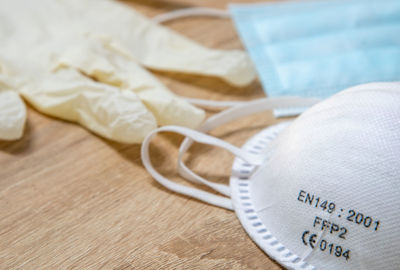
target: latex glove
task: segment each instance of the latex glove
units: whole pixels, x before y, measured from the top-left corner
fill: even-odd
[[[3,82],[2,82],[0,78],[0,138],[4,140],[13,140],[22,136],[25,124],[26,114],[26,109],[24,103],[16,92]]]
[[[13,140],[22,136],[25,124],[26,114],[26,109],[24,103],[15,90],[13,86],[10,82],[9,77],[6,68],[1,64],[5,62],[0,59],[0,138],[4,140]]]
[[[113,12],[113,8],[119,12],[129,10],[109,1],[101,0],[94,2],[87,0],[78,1],[48,0],[33,1],[25,0],[6,1],[0,0],[0,10],[2,43],[0,52],[6,60],[8,71],[0,70],[3,75],[9,77],[15,82],[15,86],[30,103],[40,111],[63,119],[80,123],[99,135],[122,142],[141,142],[144,136],[158,125],[172,124],[197,127],[204,118],[204,112],[173,95],[154,77],[136,64],[135,58],[123,40],[106,32],[95,32],[93,16],[83,13],[82,7],[87,7],[86,11],[100,3],[110,5],[108,10],[103,10],[103,14]],[[146,33],[146,28],[138,27],[135,31]],[[146,20],[138,14],[128,12],[132,17],[140,16],[141,20]],[[139,55],[145,55],[147,51],[134,51]],[[155,24],[147,20],[151,28]],[[203,47],[193,44],[201,51]],[[164,47],[161,43],[157,48]],[[196,48],[191,51],[196,54]]]
[[[157,124],[164,125],[172,124],[195,127],[200,124],[204,117],[204,112],[196,108],[169,92],[162,84],[146,71],[133,62],[110,52],[100,43],[85,37],[72,37],[63,32],[63,37],[57,36],[57,39],[30,46],[24,50],[28,51],[24,56],[24,60],[8,66],[15,86],[11,89],[18,89],[22,96],[38,110],[49,115],[81,124],[97,134],[110,139],[126,143],[134,143],[141,142],[145,135],[155,128]],[[13,48],[1,51],[11,60]],[[75,42],[71,44],[70,40]]]
[[[133,58],[145,66],[154,69],[197,74],[218,77],[235,86],[244,86],[252,82],[256,76],[251,62],[246,53],[240,50],[222,50],[210,49],[200,45],[169,29],[150,20],[139,13],[115,1],[105,0],[62,0],[68,10],[73,10],[73,14],[78,15],[74,20],[84,19],[91,32],[107,41],[109,46],[123,54]]]

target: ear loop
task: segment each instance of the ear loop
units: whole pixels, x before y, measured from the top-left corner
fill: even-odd
[[[221,184],[213,183],[196,174],[185,165],[182,160],[184,154],[194,141],[205,144],[217,146],[226,149],[249,164],[253,165],[255,171],[263,162],[264,157],[248,153],[241,149],[217,138],[202,133],[241,117],[247,116],[254,113],[275,109],[282,108],[306,106],[310,106],[318,102],[320,99],[309,99],[294,97],[283,97],[281,98],[261,99],[249,102],[224,111],[211,117],[200,127],[198,131],[182,127],[174,126],[167,126],[159,128],[150,133],[144,140],[141,149],[142,161],[144,166],[154,179],[167,188],[176,192],[182,194],[195,198],[210,204],[232,210],[233,208],[231,200],[226,197],[230,197],[230,190],[229,186]],[[178,160],[178,172],[184,178],[190,181],[203,184],[226,196],[225,197],[173,182],[160,174],[155,170],[151,163],[149,155],[149,145],[152,138],[158,133],[170,131],[187,136],[179,149]]]
[[[158,23],[163,23],[181,18],[185,17],[202,16],[207,16],[223,18],[231,18],[231,17],[230,13],[226,10],[225,10],[210,8],[194,7],[196,8],[187,8],[176,10],[158,15],[152,18],[152,20]]]
[[[149,145],[151,140],[157,133],[164,132],[174,132],[190,138],[194,141],[205,144],[217,146],[226,149],[238,157],[249,163],[259,165],[261,164],[261,159],[257,156],[246,152],[241,149],[230,144],[224,141],[194,130],[177,126],[166,126],[157,129],[150,133],[145,139],[142,144],[141,153],[143,164],[149,173],[161,184],[167,188],[176,192],[182,194],[204,201],[214,205],[233,210],[233,207],[230,199],[197,189],[173,182],[160,174],[155,170],[151,163],[149,155]],[[217,191],[223,192],[229,186],[198,180],[202,183]]]
[[[211,117],[203,123],[203,124],[198,130],[205,133],[217,127],[225,124],[237,119],[256,113],[270,110],[291,108],[296,107],[311,106],[321,100],[313,98],[285,97],[281,98],[265,98],[251,101],[239,106],[236,106],[221,112]],[[183,157],[184,155],[193,143],[193,141],[189,138],[185,138],[180,147],[178,157],[178,172],[182,177],[195,183],[200,183],[209,182],[209,181],[196,174],[185,165],[183,161]],[[230,188],[224,192],[219,192],[226,196],[230,196]]]

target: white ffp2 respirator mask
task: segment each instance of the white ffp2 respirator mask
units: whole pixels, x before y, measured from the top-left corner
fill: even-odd
[[[172,190],[224,208],[234,209],[244,228],[261,249],[288,269],[398,269],[400,265],[400,235],[398,227],[400,220],[400,83],[372,83],[351,88],[315,105],[294,121],[279,124],[265,129],[253,137],[241,149],[203,133],[239,117],[262,111],[297,106],[301,107],[313,105],[317,100],[294,98],[262,99],[226,110],[210,118],[198,131],[172,126],[160,128],[147,137],[142,146],[142,157],[145,167],[158,182]],[[220,196],[172,182],[155,171],[150,162],[148,148],[151,139],[157,132],[172,131],[187,136],[180,149],[179,160],[179,171],[182,176],[194,182],[203,183],[226,196]],[[183,154],[194,141],[214,145],[227,149],[237,156],[234,162],[229,186],[213,183],[190,171],[182,161]]]

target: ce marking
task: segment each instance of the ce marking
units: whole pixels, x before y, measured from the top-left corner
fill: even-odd
[[[304,245],[308,246],[308,245],[313,249],[314,249],[316,242],[317,234],[310,234],[310,231],[306,230],[308,231],[304,231],[304,233],[302,235],[302,240]]]

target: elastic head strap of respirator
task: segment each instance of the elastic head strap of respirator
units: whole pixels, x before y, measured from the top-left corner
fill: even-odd
[[[181,194],[187,195],[214,205],[233,210],[231,202],[228,198],[220,196],[194,188],[176,183],[164,177],[155,170],[151,163],[149,155],[149,145],[151,140],[157,133],[164,132],[174,132],[190,138],[194,141],[205,144],[221,147],[229,151],[238,157],[251,164],[260,164],[260,159],[256,156],[248,153],[224,141],[197,131],[179,126],[166,126],[157,129],[150,133],[145,139],[142,144],[141,152],[143,164],[149,173],[161,184],[167,188]],[[202,183],[217,191],[221,191],[225,186],[207,181],[199,181]]]
[[[237,157],[254,166],[255,168],[261,165],[263,161],[263,157],[248,153],[237,147],[217,138],[202,133],[239,118],[263,111],[269,110],[298,107],[306,107],[311,106],[319,101],[319,99],[309,99],[294,97],[284,97],[282,98],[261,99],[245,103],[245,104],[233,107],[211,117],[197,131],[182,127],[174,126],[167,126],[156,129],[147,136],[144,141],[141,148],[142,160],[145,167],[152,176],[156,180],[165,187],[178,193],[186,195],[217,206],[229,209],[233,209],[231,201],[228,197],[230,196],[230,188],[226,185],[211,182],[196,174],[192,171],[184,164],[182,159],[185,152],[187,151],[194,141],[205,144],[217,146],[225,149],[231,152]],[[180,175],[190,181],[203,184],[226,196],[220,196],[191,187],[176,183],[164,177],[155,170],[151,163],[149,155],[149,145],[151,140],[156,134],[161,132],[174,132],[186,136],[179,150],[178,161],[178,170]]]
[[[176,10],[158,15],[152,18],[152,20],[158,23],[164,23],[173,20],[186,17],[201,16],[206,16],[224,18],[230,18],[231,16],[229,12],[230,11],[225,10],[212,8],[194,7],[195,8],[187,8]]]

